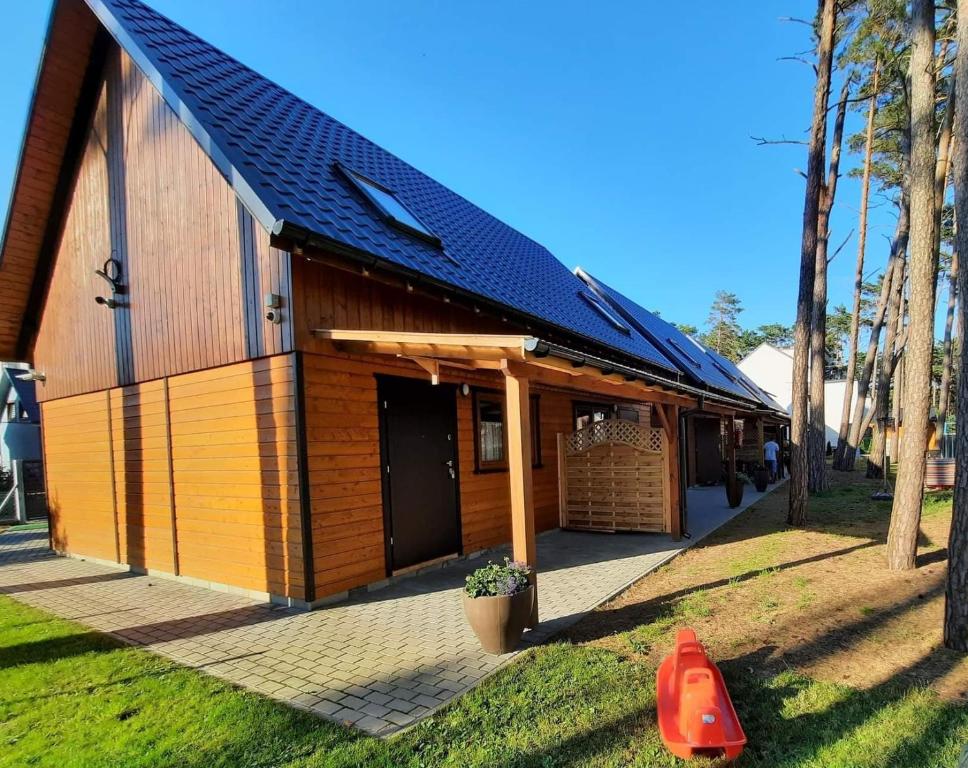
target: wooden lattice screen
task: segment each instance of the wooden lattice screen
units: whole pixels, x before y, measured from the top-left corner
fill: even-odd
[[[662,430],[619,419],[611,419],[597,422],[570,434],[560,434],[558,438],[560,521],[561,527],[579,530],[664,532],[668,530],[668,507],[670,474],[666,435]]]

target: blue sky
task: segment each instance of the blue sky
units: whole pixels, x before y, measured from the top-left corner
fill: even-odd
[[[703,325],[716,289],[735,291],[744,302],[743,326],[794,321],[800,241],[805,147],[755,145],[750,136],[803,138],[810,119],[813,74],[805,65],[777,60],[810,47],[806,26],[779,20],[781,16],[810,17],[817,4],[808,0],[747,3],[701,2],[685,19],[674,4],[632,2],[606,4],[607,12],[589,14],[589,4],[574,2],[397,2],[373,0],[364,4],[313,0],[148,0],[157,9],[395,153],[551,249],[569,267],[580,265],[669,320]],[[2,13],[8,28],[17,30],[0,52],[0,70],[6,73],[0,92],[0,205],[6,205],[48,13],[46,2],[6,3]],[[839,244],[855,226],[860,184],[843,177],[832,227],[832,243]],[[873,209],[868,239],[869,272],[883,265],[894,220],[890,205]],[[850,302],[857,233],[831,266],[831,305]],[[857,131],[863,117],[853,113],[848,129]]]

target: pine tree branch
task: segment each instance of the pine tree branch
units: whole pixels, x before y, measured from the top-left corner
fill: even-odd
[[[807,145],[808,141],[787,139],[786,137],[779,139],[768,139],[764,137],[751,136],[750,137],[758,146],[790,144],[795,145]]]
[[[827,264],[829,265],[843,249],[847,244],[851,238],[855,230],[851,229],[847,236],[841,244],[827,260]]]

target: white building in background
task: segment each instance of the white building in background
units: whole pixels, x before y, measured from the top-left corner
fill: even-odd
[[[764,342],[738,363],[738,367],[762,388],[772,395],[775,400],[786,409],[788,413],[792,413],[792,382],[793,352],[792,348],[780,348]],[[836,446],[846,388],[846,380],[827,380],[825,388],[825,411],[826,439],[832,446]],[[851,409],[855,407],[857,395],[857,385],[855,381],[851,395]]]

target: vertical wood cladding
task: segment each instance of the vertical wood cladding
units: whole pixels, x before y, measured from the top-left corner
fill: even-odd
[[[294,372],[292,355],[282,355],[168,378],[166,409],[164,380],[43,403],[44,430],[54,546],[59,550],[123,562],[133,566],[173,573],[175,566],[172,531],[172,498],[180,575],[257,591],[302,599],[304,576],[301,545],[294,419]],[[120,558],[114,547],[117,524]]]
[[[314,338],[311,332],[316,329],[379,330],[429,332],[510,333],[508,325],[492,318],[481,317],[472,311],[369,278],[358,273],[297,257],[292,260],[294,331],[296,348],[310,352],[327,354],[329,345]]]
[[[104,84],[82,162],[77,186],[71,199],[34,350],[34,365],[47,373],[47,381],[38,391],[41,399],[50,399],[212,367],[291,350],[289,255],[270,246],[268,233],[249,219],[242,225],[235,193],[164,100],[125,53],[115,50],[107,65]],[[94,303],[96,295],[111,297],[111,287],[93,272],[112,256],[122,264],[126,293],[115,296],[121,306],[113,311]],[[284,323],[277,325],[265,320],[261,301],[267,292],[281,295]]]

